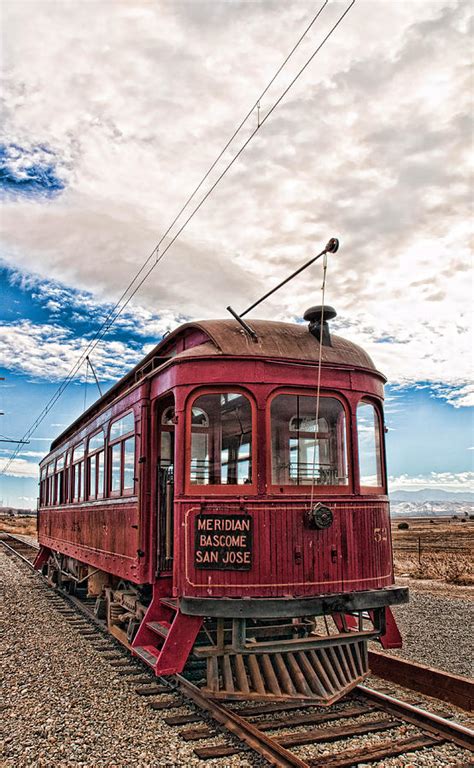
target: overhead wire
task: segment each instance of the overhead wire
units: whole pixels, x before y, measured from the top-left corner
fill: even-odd
[[[188,197],[160,239],[142,265],[112,309],[110,310],[102,324],[98,329],[99,333],[108,323],[113,314],[127,294],[133,285],[156,254],[159,257],[155,263],[155,267],[162,257],[159,254],[159,248],[190,203],[214,169],[256,108],[259,109],[261,100],[286,65],[321,14],[330,0],[324,0],[323,4],[317,13],[312,19],[262,92],[236,128],[204,175]],[[258,127],[261,125],[259,118]]]
[[[157,253],[161,244],[202,186],[244,125],[262,98],[267,92],[275,80],[299,46],[326,6],[329,0],[325,1],[304,31],[265,88],[235,130],[204,175],[199,183],[193,190],[159,241],[125,289],[113,307],[109,310],[101,324],[92,337],[79,357],[45,407],[27,432],[28,436],[33,433],[55,404],[81,367],[84,361],[97,345],[96,340],[100,341],[110,328],[115,320],[129,302],[123,306],[119,313],[115,314],[134,284]],[[3,468],[2,473],[7,470],[18,452],[14,452],[7,463]]]
[[[61,384],[25,434],[22,439],[28,439],[50,411],[79,370],[87,356],[94,350],[103,337],[109,330],[168,251],[223,178],[228,172],[252,140],[332,35],[356,2],[352,0],[311,55],[293,78],[258,124],[188,216],[160,254],[159,247],[221,158],[278,75],[296,50],[329,1],[325,1],[255,103],[240,124],[183,206],[133,279],[109,313]],[[122,305],[121,303],[133,285],[156,254],[154,261]],[[17,447],[0,472],[4,474],[20,451]]]
[[[259,108],[261,100],[268,91],[319,17],[330,0],[324,0],[323,4],[307,26],[291,50],[287,55],[255,102],[242,119],[215,159],[186,200],[158,242],[112,308],[110,309],[102,323],[89,343],[90,346],[104,328],[108,331],[115,319],[113,315],[134,284],[155,255],[159,256],[159,248],[190,203],[214,169],[255,109]],[[154,267],[159,262],[164,254],[155,262]],[[81,359],[87,353],[89,346],[82,355]],[[82,366],[83,358],[80,363]]]

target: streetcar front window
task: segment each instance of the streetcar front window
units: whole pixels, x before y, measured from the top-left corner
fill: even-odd
[[[272,484],[277,485],[312,485],[339,486],[348,484],[346,445],[346,423],[344,407],[340,401],[335,398],[310,396],[293,394],[280,394],[271,401],[272,453]]]
[[[211,393],[199,396],[194,400],[191,412],[191,438],[190,481],[192,485],[240,485],[252,483],[252,414],[251,405],[247,397],[238,393]]]
[[[383,487],[381,456],[381,434],[378,415],[375,406],[369,401],[362,400],[357,407],[357,425],[359,456],[360,485],[367,488],[374,487]]]

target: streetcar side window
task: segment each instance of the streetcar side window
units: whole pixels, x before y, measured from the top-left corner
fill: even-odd
[[[381,455],[381,435],[379,417],[375,407],[370,401],[362,400],[357,407],[357,422],[358,442],[360,485],[363,487],[383,487]]]
[[[88,496],[90,500],[102,498],[104,493],[104,462],[105,440],[104,432],[101,430],[89,438],[88,449]]]
[[[65,465],[65,453],[56,460],[56,504],[60,505],[64,503],[65,473],[64,469]]]
[[[272,399],[270,408],[271,416],[272,458],[272,484],[283,486],[297,486],[308,485],[341,486],[348,485],[346,429],[346,420],[344,407],[338,399],[330,397],[319,397],[295,394],[281,394]]]
[[[109,436],[109,469],[110,494],[114,496],[133,494],[135,487],[135,423],[133,411],[122,417],[111,424]],[[100,467],[96,470],[100,473]]]
[[[241,393],[219,392],[200,395],[193,401],[191,411],[191,434],[189,480],[192,485],[243,485],[252,483],[252,410],[250,400]]]
[[[74,447],[72,457],[72,477],[73,499],[74,502],[78,502],[84,500],[84,442]]]
[[[47,475],[46,482],[46,505],[51,506],[54,502],[54,461],[47,464],[46,475]]]
[[[67,451],[65,458],[64,481],[64,502],[67,503],[70,501],[71,475],[71,469],[70,465],[71,461],[71,451]]]
[[[112,493],[120,493],[121,483],[121,444],[120,442],[110,447],[112,448],[110,449],[111,455],[111,489],[110,487]]]
[[[43,466],[40,471],[40,506],[46,506],[46,467]]]
[[[133,436],[123,441],[123,490],[133,492],[134,486],[135,464],[135,437]]]
[[[110,431],[110,442],[123,437],[129,433],[134,432],[135,426],[134,420],[134,416],[133,412],[126,415],[115,421],[111,424]]]

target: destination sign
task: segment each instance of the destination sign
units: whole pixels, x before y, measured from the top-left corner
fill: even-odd
[[[243,514],[224,515],[203,513],[195,517],[195,549],[194,564],[197,569],[232,570],[250,570],[252,566],[252,532],[253,520],[251,516]]]

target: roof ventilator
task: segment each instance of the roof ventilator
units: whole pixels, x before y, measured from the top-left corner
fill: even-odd
[[[337,312],[333,307],[327,306],[315,306],[308,309],[304,315],[304,320],[309,321],[309,331],[319,342],[322,334],[322,344],[325,346],[332,346],[332,342],[329,329],[328,320],[332,320],[337,316]]]

